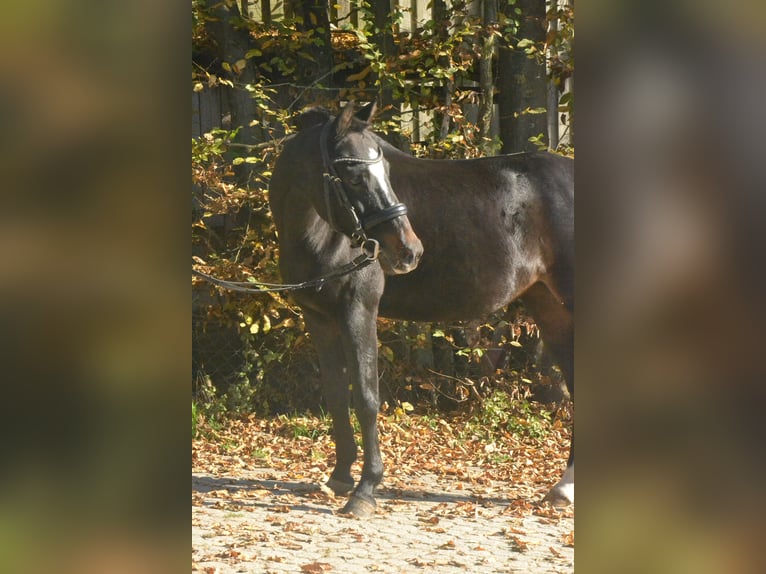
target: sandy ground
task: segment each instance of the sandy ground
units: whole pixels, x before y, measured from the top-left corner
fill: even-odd
[[[315,573],[326,572],[354,574],[368,572],[403,573],[429,572],[438,573],[574,573],[574,510],[560,511],[536,504],[527,498],[502,496],[507,485],[495,483],[471,484],[424,472],[412,476],[404,487],[400,480],[395,488],[380,487],[377,492],[378,506],[375,516],[365,521],[336,514],[345,502],[309,479],[303,479],[275,469],[258,468],[231,475],[192,474],[192,571],[210,573]]]

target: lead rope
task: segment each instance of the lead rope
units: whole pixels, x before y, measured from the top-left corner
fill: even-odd
[[[229,281],[220,279],[194,269],[191,270],[193,274],[223,288],[234,291],[248,293],[269,293],[286,292],[314,288],[319,291],[327,281],[346,275],[363,268],[377,260],[379,253],[379,243],[374,240],[368,240],[361,245],[362,253],[350,262],[335,270],[324,275],[297,284],[278,284],[259,282],[254,280],[243,282]]]

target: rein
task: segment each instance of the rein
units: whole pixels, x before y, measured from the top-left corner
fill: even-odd
[[[193,274],[204,279],[209,282],[229,290],[247,293],[267,293],[288,292],[311,288],[321,289],[326,281],[346,275],[365,267],[377,260],[379,253],[379,244],[373,240],[371,244],[363,245],[361,254],[348,263],[339,268],[328,273],[300,283],[292,284],[276,284],[253,281],[239,282],[223,280],[191,268]],[[365,247],[372,248],[369,252]]]

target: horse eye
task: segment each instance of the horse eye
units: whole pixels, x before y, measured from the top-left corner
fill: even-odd
[[[364,178],[362,174],[351,174],[348,179],[349,184],[352,185],[360,185],[364,182]]]

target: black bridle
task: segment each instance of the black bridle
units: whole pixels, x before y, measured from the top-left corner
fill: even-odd
[[[372,165],[383,161],[383,153],[379,150],[376,158],[340,157],[330,160],[328,146],[332,121],[328,121],[324,126],[320,135],[320,150],[323,166],[322,174],[326,209],[329,224],[336,230],[349,236],[354,247],[361,247],[364,251],[378,253],[379,245],[377,241],[367,237],[366,232],[381,224],[407,214],[407,207],[402,203],[396,203],[360,218],[350,201],[343,181],[335,168],[335,164],[363,164]],[[352,223],[353,229],[350,234],[342,231],[336,223],[331,204],[331,196],[333,192],[349,215]]]
[[[379,253],[379,242],[366,236],[366,232],[383,223],[407,214],[407,208],[403,203],[397,203],[372,213],[360,219],[349,199],[343,182],[333,165],[339,163],[359,163],[371,165],[383,161],[383,154],[379,150],[378,157],[371,159],[348,157],[340,157],[330,161],[327,145],[331,124],[331,120],[323,128],[320,138],[320,149],[323,165],[323,178],[324,194],[329,223],[334,229],[345,234],[336,224],[330,200],[331,191],[335,192],[341,204],[349,214],[354,228],[349,236],[353,246],[361,248],[361,253],[351,261],[341,267],[321,276],[296,284],[271,284],[253,280],[244,282],[226,281],[193,269],[193,274],[207,281],[229,290],[248,293],[263,293],[286,292],[312,288],[320,290],[327,281],[346,275],[363,268],[377,260]]]

